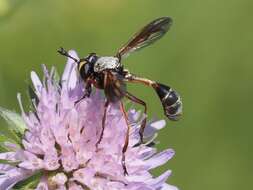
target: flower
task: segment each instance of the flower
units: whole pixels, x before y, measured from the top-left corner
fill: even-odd
[[[50,72],[43,65],[44,79],[42,82],[34,71],[31,72],[31,78],[34,88],[34,92],[30,89],[34,110],[27,113],[25,112],[21,102],[21,97],[18,93],[18,99],[21,109],[21,115],[2,108],[0,110],[1,115],[9,122],[12,137],[1,134],[0,143],[1,150],[0,157],[0,189],[18,189],[24,188],[42,190],[54,189],[63,190],[67,189],[72,190],[158,190],[176,190],[177,188],[166,183],[167,178],[171,175],[170,169],[157,177],[153,177],[149,171],[159,166],[164,164],[173,157],[174,152],[171,148],[158,153],[154,147],[148,145],[154,141],[158,131],[166,125],[164,120],[148,122],[144,135],[145,143],[137,146],[139,140],[139,136],[138,132],[141,122],[144,117],[139,111],[131,108],[128,112],[128,119],[131,124],[129,143],[126,153],[126,166],[128,171],[128,175],[124,175],[124,171],[121,164],[122,152],[126,133],[127,125],[118,103],[109,104],[103,138],[98,147],[96,149],[96,143],[100,137],[102,117],[105,99],[100,90],[95,90],[89,98],[85,98],[77,104],[74,103],[84,94],[83,83],[77,72],[76,65],[73,61],[69,59],[61,79],[58,79],[56,71],[53,67]],[[74,57],[78,58],[74,51],[68,52]]]

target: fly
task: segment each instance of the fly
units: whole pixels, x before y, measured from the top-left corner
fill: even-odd
[[[118,50],[115,56],[99,56],[95,53],[91,53],[87,56],[79,60],[69,55],[67,51],[62,48],[57,51],[61,54],[72,59],[77,63],[77,67],[81,77],[85,83],[85,92],[82,98],[76,101],[76,103],[80,102],[82,99],[90,96],[92,89],[92,85],[96,88],[103,89],[106,97],[106,101],[104,107],[104,112],[102,122],[102,128],[100,136],[96,144],[96,148],[102,140],[105,126],[107,108],[110,103],[120,102],[120,106],[126,121],[128,127],[125,142],[122,151],[122,165],[124,170],[124,174],[127,175],[127,169],[125,163],[125,153],[128,146],[130,127],[122,100],[123,97],[127,98],[134,102],[143,106],[145,115],[147,112],[147,107],[144,101],[127,91],[126,87],[126,83],[139,83],[153,88],[156,92],[160,100],[164,110],[164,114],[171,120],[178,120],[182,114],[182,102],[178,93],[168,86],[149,79],[136,76],[123,67],[122,60],[132,53],[152,44],[164,36],[169,29],[172,23],[172,19],[169,17],[162,17],[154,20],[145,26],[138,32],[124,45]],[[146,124],[146,117],[142,122],[139,132],[140,138],[140,142],[143,143],[143,135]]]

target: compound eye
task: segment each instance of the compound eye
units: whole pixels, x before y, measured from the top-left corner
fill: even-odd
[[[97,59],[97,56],[93,54],[92,53],[88,59],[89,62],[91,63],[95,63]]]
[[[88,74],[90,69],[90,65],[88,63],[87,65],[87,61],[86,64],[84,66],[85,74]]]

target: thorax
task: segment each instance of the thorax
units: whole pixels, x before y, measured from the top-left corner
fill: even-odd
[[[101,72],[105,70],[116,70],[120,68],[121,66],[121,65],[118,58],[117,57],[113,57],[105,56],[103,57],[99,57],[95,63],[94,66],[94,72],[100,73]]]

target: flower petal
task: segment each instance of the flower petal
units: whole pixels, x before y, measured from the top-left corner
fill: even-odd
[[[170,176],[171,172],[170,170],[167,171],[163,173],[163,174],[158,177],[154,179],[148,180],[146,181],[147,183],[148,184],[155,189],[156,189],[162,186],[166,181],[169,176]]]
[[[38,99],[41,95],[41,91],[43,87],[43,86],[37,74],[33,71],[31,73],[31,78],[33,85],[35,89],[35,92],[38,97]]]
[[[69,90],[69,88],[72,89],[76,86],[77,78],[76,68],[77,64],[70,58],[69,57],[63,73],[62,78],[61,80],[63,89]],[[68,53],[73,57],[77,59],[79,59],[77,53],[75,51],[71,50]]]
[[[16,161],[15,157],[16,155],[16,153],[14,152],[3,152],[5,153],[0,153],[0,159],[8,160],[12,161]]]
[[[47,180],[45,176],[42,176],[41,180],[40,181],[35,190],[49,190],[48,183],[47,185]]]
[[[83,190],[82,186],[80,185],[75,184],[77,183],[71,182],[67,185],[69,186],[69,190]]]
[[[24,154],[26,158],[25,157],[24,161],[19,164],[19,168],[20,167],[30,170],[37,170],[43,168],[43,161],[35,155],[27,151],[25,151]]]
[[[29,175],[25,170],[24,170],[15,168],[10,170],[5,174],[4,175],[0,175],[0,189],[3,190],[10,190],[15,184],[24,179],[30,176]]]
[[[149,169],[152,169],[159,166],[164,164],[165,163],[173,157],[175,153],[173,149],[168,149],[164,151],[157,154],[149,159],[145,161],[145,165],[147,165]]]
[[[73,177],[74,175],[74,180],[75,180],[89,187],[90,185],[91,187],[91,184],[95,175],[96,172],[95,171],[93,168],[91,168],[85,167],[87,168],[80,169],[74,172]]]
[[[159,130],[165,127],[166,123],[165,120],[158,120],[160,121],[155,121],[150,123],[148,126],[148,127],[145,128],[144,135],[146,138],[150,138],[152,136]]]
[[[158,189],[160,190],[179,190],[177,187],[164,183],[161,188]]]
[[[15,168],[15,167],[10,165],[4,164],[0,164],[0,173],[3,174],[4,174],[10,170]]]
[[[52,177],[52,182],[55,184],[60,185],[58,186],[64,185],[67,181],[67,177],[64,173],[60,172],[62,173],[57,173],[56,175]]]
[[[65,171],[69,172],[73,170],[77,169],[79,164],[78,163],[75,156],[75,153],[72,147],[68,146],[64,146],[66,147],[62,147],[62,164],[64,168]]]

